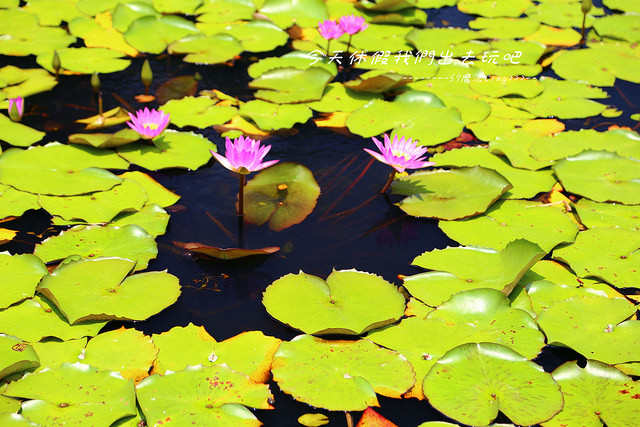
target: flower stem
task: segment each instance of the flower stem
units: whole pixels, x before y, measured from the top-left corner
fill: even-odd
[[[243,218],[244,214],[244,195],[245,175],[243,174],[238,174],[239,176],[239,185],[238,206],[238,216]]]
[[[386,193],[389,188],[395,177],[396,172],[395,170],[390,174],[389,178],[384,186],[380,191],[381,195],[382,194]]]
[[[346,54],[348,57],[349,53],[349,50],[351,46],[351,43],[352,35],[349,35],[349,38],[346,50]]]
[[[328,39],[327,42],[327,46],[326,53],[327,57],[329,57],[330,51],[329,51],[331,39]]]

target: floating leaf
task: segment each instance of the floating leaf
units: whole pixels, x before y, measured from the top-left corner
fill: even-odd
[[[79,16],[72,20],[67,20],[69,23],[69,31],[74,35],[82,39],[86,47],[99,47],[108,48],[125,54],[131,56],[136,56],[139,52],[125,41],[123,33],[113,28],[111,15],[109,12],[96,16],[95,20],[86,16]]]
[[[404,311],[404,298],[393,285],[376,275],[355,270],[335,270],[325,279],[303,273],[286,275],[270,284],[263,294],[263,302],[269,314],[280,321],[309,334],[326,334],[337,333],[355,335],[392,323],[399,319]]]
[[[147,204],[141,211],[132,213],[122,213],[117,216],[111,221],[111,225],[122,227],[129,225],[135,225],[144,229],[148,234],[154,238],[165,233],[169,220],[169,214],[160,206],[156,204]],[[54,219],[54,224],[56,224],[55,217]]]
[[[5,37],[0,45],[0,54],[5,55],[20,56],[35,55],[63,48],[73,43],[76,39],[61,28],[55,28],[40,26],[36,15],[17,7],[0,10],[0,31]]]
[[[483,215],[467,219],[455,221],[440,221],[438,225],[450,238],[464,245],[475,245],[500,249],[505,247],[510,241],[522,238],[539,245],[544,251],[549,252],[557,245],[561,243],[569,243],[573,241],[578,231],[576,224],[559,209],[553,206],[545,206],[535,202],[515,200],[496,201]]]
[[[313,115],[311,109],[305,105],[301,104],[276,104],[260,100],[253,100],[240,105],[240,115],[253,120],[260,129],[269,130],[287,129],[292,127],[297,123],[304,123]]]
[[[278,26],[285,29],[290,27],[294,23],[301,27],[305,27],[316,26],[318,21],[329,19],[326,4],[321,0],[304,0],[295,2],[288,0],[265,0],[259,10],[260,13],[266,16]]]
[[[492,154],[503,155],[507,157],[512,166],[519,168],[533,170],[538,170],[550,166],[554,162],[550,160],[542,160],[532,157],[528,149],[539,141],[546,137],[536,132],[532,132],[521,129],[517,129],[513,131],[497,137],[489,143],[489,149]]]
[[[329,423],[329,419],[326,415],[319,413],[308,413],[301,416],[297,419],[298,423],[305,426],[312,427],[320,426],[325,425]]]
[[[162,207],[167,207],[176,203],[180,198],[180,196],[170,191],[148,175],[142,172],[136,171],[129,171],[118,176],[122,178],[135,181],[141,185],[147,194],[149,199],[147,203],[155,203]]]
[[[268,385],[255,383],[245,375],[238,373],[223,365],[205,367],[200,366],[190,366],[181,372],[168,373],[163,376],[154,374],[140,382],[136,388],[138,402],[149,424],[153,425],[164,423],[167,419],[181,425],[195,424],[220,427],[230,425],[257,426],[262,425],[250,411],[241,405],[263,409],[273,408],[268,402],[271,397]]]
[[[514,0],[507,2],[494,3],[492,0],[458,0],[457,6],[460,11],[468,14],[479,15],[486,17],[518,17],[524,13],[533,3],[529,0]]]
[[[140,137],[138,133],[132,129],[123,129],[113,134],[101,133],[94,133],[88,134],[78,133],[69,135],[69,142],[74,144],[89,145],[98,148],[111,148],[127,144],[138,140]],[[105,118],[105,123],[110,122],[111,118]]]
[[[39,360],[38,356],[31,345],[27,344],[17,337],[0,333],[0,380],[13,373],[37,367],[39,366]],[[5,390],[4,394],[7,394]]]
[[[539,366],[509,348],[494,343],[469,343],[457,347],[438,360],[424,380],[423,389],[432,406],[447,416],[465,424],[480,425],[489,425],[497,416],[499,410],[513,422],[520,425],[531,425],[546,421],[562,409],[563,397],[559,387],[550,375]]]
[[[41,207],[38,203],[38,196],[31,193],[24,192],[17,190],[12,187],[3,185],[0,184],[0,219],[4,219],[4,218],[21,216],[25,211],[32,209],[38,209]]]
[[[530,297],[532,309],[537,316],[555,303],[567,300],[576,297],[602,296],[610,298],[624,298],[624,296],[606,284],[599,283],[581,286],[577,286],[558,284],[545,280],[538,280],[527,285],[526,290],[527,295]]]
[[[636,43],[640,41],[640,27],[638,27],[637,14],[625,14],[621,15],[618,14],[605,16],[596,20],[593,27],[597,32],[599,36],[625,40],[631,43]]]
[[[479,17],[467,23],[471,29],[479,30],[482,37],[498,39],[519,38],[523,38],[535,32],[540,26],[539,22],[531,18],[505,17],[491,18]]]
[[[390,92],[392,89],[404,86],[411,82],[412,78],[409,76],[392,72],[387,72],[384,70],[375,70],[364,73],[358,76],[353,80],[346,82],[345,86],[350,89],[363,92],[380,93]]]
[[[230,106],[215,106],[216,101],[208,97],[194,97],[188,96],[178,100],[174,99],[170,100],[162,106],[161,110],[169,114],[171,118],[171,122],[179,127],[190,126],[194,126],[200,128],[226,123],[237,113],[237,109]]]
[[[0,140],[8,143],[14,146],[27,147],[39,141],[44,137],[45,133],[34,129],[19,123],[14,122],[4,115],[0,113],[0,125],[4,131],[0,135]]]
[[[271,229],[279,231],[301,222],[313,211],[320,193],[320,189],[310,170],[297,163],[286,162],[275,165],[260,172],[246,184],[244,191],[245,213],[244,220],[253,224],[262,225],[268,221]]]
[[[48,273],[45,265],[39,258],[31,254],[13,255],[13,256],[3,251],[0,255],[0,309],[7,307],[26,298],[30,298],[34,296],[36,287],[42,277]]]
[[[182,17],[174,15],[147,15],[139,18],[132,22],[124,34],[124,38],[128,43],[139,51],[155,54],[162,53],[167,47],[167,45],[188,35],[198,33],[198,31],[193,23]],[[155,34],[155,37],[149,37],[148,34]]]
[[[83,48],[69,48],[57,49],[56,51],[59,56],[62,69],[75,73],[87,74],[100,73],[110,73],[125,70],[130,64],[130,60],[122,59],[123,54],[115,50],[100,47],[96,48],[85,47]],[[48,51],[38,55],[36,59],[37,63],[50,72],[55,72],[52,67],[53,51]]]
[[[131,120],[126,110],[120,107],[116,107],[102,114],[98,114],[87,118],[76,120],[76,123],[82,123],[86,125],[85,129],[89,130],[100,129],[113,126],[124,123],[129,120]],[[129,128],[125,134],[127,139],[131,138],[133,135]],[[118,142],[120,138],[114,140]],[[117,146],[123,144],[115,144]]]
[[[297,400],[318,407],[334,411],[360,411],[369,406],[378,406],[376,393],[391,397],[399,397],[415,383],[415,377],[410,364],[402,355],[379,347],[367,340],[348,341],[336,340],[328,341],[308,335],[301,335],[288,342],[283,342],[274,357],[272,373],[281,390],[291,395]]]
[[[370,407],[368,407],[363,413],[361,418],[356,427],[398,427],[398,426],[377,413],[377,412]]]
[[[197,92],[198,82],[193,76],[178,76],[168,80],[159,86],[156,92],[157,100],[159,104],[163,104],[172,99],[180,99],[186,96],[192,96]]]
[[[574,27],[581,28],[583,19],[583,13],[580,7],[576,7],[576,5],[568,2],[547,2],[543,1],[538,4],[527,9],[526,14],[530,17],[546,24],[558,27]],[[604,13],[602,8],[592,7],[587,15],[585,24],[587,28],[592,26],[595,20],[594,16],[602,16]]]
[[[242,53],[243,49],[239,42],[233,36],[226,34],[218,34],[211,36],[206,36],[199,34],[181,38],[168,46],[168,52],[172,54],[187,54],[182,60],[189,63],[206,64],[213,64],[225,62],[230,60]]]
[[[169,14],[176,13],[180,13],[188,15],[193,15],[197,7],[201,5],[202,0],[184,0],[178,3],[170,0],[153,0],[152,3],[155,9],[162,13]]]
[[[8,229],[0,228],[0,244],[3,244],[13,239],[17,233],[17,231]]]
[[[326,87],[322,98],[318,101],[313,102],[306,104],[315,111],[324,112],[334,112],[338,111],[351,112],[364,105],[372,99],[381,99],[381,95],[376,94],[362,93],[349,89],[339,83],[330,83]]]
[[[255,92],[256,99],[257,98],[276,103],[294,103],[316,101],[321,99],[326,85],[333,79],[333,75],[326,70],[320,67],[311,67],[304,70],[300,70],[295,68],[280,68],[266,72],[249,83],[249,87],[255,89],[261,89]]]
[[[18,96],[25,98],[31,95],[48,91],[57,85],[57,80],[48,72],[40,68],[30,69],[22,69],[8,64],[7,66],[0,68],[0,79],[5,81],[8,86],[2,88],[2,92],[9,98],[15,98]]]
[[[575,206],[580,218],[581,222],[589,229],[597,227],[616,228],[623,228],[636,231],[640,231],[640,224],[637,219],[640,218],[640,206],[628,206],[620,204],[594,202],[586,198],[582,198]]]
[[[237,39],[241,44],[244,51],[255,52],[267,52],[272,50],[287,43],[289,37],[287,33],[272,23],[264,20],[256,20],[249,22],[240,21],[231,26],[232,27],[224,32],[231,35]]]
[[[79,363],[65,364],[57,368],[28,375],[18,381],[12,382],[6,390],[5,395],[33,399],[22,404],[22,414],[29,419],[41,425],[65,424],[72,425],[79,425],[90,420],[98,425],[108,425],[125,416],[134,415],[136,411],[134,386],[132,381],[123,379],[121,376],[108,371],[99,372],[96,368]]]
[[[72,324],[85,320],[108,320],[112,319],[143,320],[161,311],[176,301],[180,293],[178,278],[166,272],[155,272],[141,273],[125,278],[135,265],[133,261],[121,258],[99,258],[97,259],[83,259],[62,265],[55,270],[40,283],[38,291],[53,301]],[[100,277],[100,281],[95,280],[96,275]]]
[[[136,262],[135,270],[141,270],[146,268],[150,260],[155,258],[157,254],[157,246],[153,238],[143,229],[136,225],[126,225],[121,227],[115,226],[78,226],[62,232],[58,235],[47,238],[35,247],[34,253],[45,262],[58,261],[73,255],[89,258],[109,257],[116,256],[129,259]]]
[[[410,196],[398,203],[399,207],[408,214],[414,216],[451,220],[465,218],[476,215],[483,212],[503,194],[512,188],[511,184],[495,171],[479,167],[447,170],[419,171],[393,182],[392,193]]]
[[[224,260],[229,260],[241,258],[249,256],[260,255],[268,255],[276,252],[281,249],[278,247],[268,247],[260,249],[228,248],[229,249],[220,248],[199,243],[186,243],[173,241],[175,245],[191,252],[212,258]]]
[[[51,340],[43,342],[36,342],[32,343],[33,348],[38,354],[40,358],[40,367],[35,372],[41,371],[45,369],[50,369],[57,368],[64,363],[73,363],[78,362],[79,357],[84,349],[87,342],[87,338],[82,338],[64,341],[55,341]]]

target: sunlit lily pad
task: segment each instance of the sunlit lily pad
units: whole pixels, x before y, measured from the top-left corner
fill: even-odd
[[[286,0],[265,0],[259,8],[260,13],[266,16],[278,26],[284,29],[288,28],[294,23],[301,27],[317,26],[318,21],[329,19],[327,8],[325,2],[321,0],[305,0],[293,2]]]
[[[313,211],[320,193],[320,189],[310,170],[304,166],[296,163],[287,162],[277,164],[260,172],[246,184],[244,191],[245,214],[244,218],[247,222],[259,225],[268,222],[271,229],[279,231],[301,222]]]
[[[147,203],[155,203],[162,207],[167,207],[176,203],[180,198],[180,196],[170,191],[148,175],[138,171],[130,171],[118,176],[122,178],[135,181],[141,185],[147,194],[149,199]]]
[[[514,0],[507,2],[503,2],[497,3],[491,0],[459,0],[457,6],[460,11],[468,14],[479,15],[486,17],[519,17],[529,7],[533,4],[530,0]]]
[[[37,294],[33,299],[29,299],[0,312],[0,319],[3,331],[30,342],[36,342],[47,337],[54,337],[64,340],[76,339],[86,336],[95,336],[106,323],[102,321],[95,321],[81,322],[74,325],[70,324],[54,304]]]
[[[22,339],[13,336],[0,333],[0,379],[4,378],[10,374],[28,369],[39,367],[39,360],[38,356],[31,345],[22,341]]]
[[[84,259],[67,263],[57,268],[40,283],[38,291],[53,301],[72,324],[85,320],[108,320],[112,319],[143,320],[161,311],[176,301],[180,293],[180,286],[176,277],[166,272],[148,272],[126,277],[136,264],[131,260],[120,258],[99,258],[97,259]],[[94,279],[96,275],[100,277],[99,281]]]
[[[445,56],[446,52],[449,52],[455,48],[455,46],[478,38],[478,32],[469,29],[445,27],[445,28],[412,29],[410,33],[406,35],[406,40],[418,49],[428,51],[435,51],[436,57]]]
[[[4,80],[8,86],[2,88],[2,92],[9,98],[14,98],[18,96],[25,98],[31,95],[48,91],[57,85],[57,80],[48,72],[40,68],[30,69],[23,69],[10,65],[0,68],[0,80]]]
[[[73,134],[69,135],[69,142],[77,144],[87,145],[99,148],[109,148],[127,144],[138,140],[140,137],[138,133],[132,129],[123,129],[113,134],[101,133],[90,133],[85,134],[81,133]],[[107,122],[108,118],[105,118],[105,122]]]
[[[370,330],[392,323],[399,319],[404,312],[405,300],[397,288],[379,276],[355,270],[334,270],[325,280],[303,272],[285,275],[268,286],[263,295],[263,302],[269,314],[278,320],[306,333],[313,334],[339,333],[353,335],[358,335]]]
[[[207,366],[225,364],[237,372],[243,373],[250,377],[253,381],[266,383],[270,377],[270,369],[273,356],[281,342],[279,339],[265,335],[259,331],[244,332],[221,342],[216,342],[202,326],[197,327],[190,323],[185,327],[175,327],[165,333],[153,335],[153,342],[159,350],[158,357],[154,363],[154,373],[164,374],[168,371],[179,371],[184,369],[189,365],[202,365]],[[184,348],[189,348],[188,352],[183,351]]]
[[[631,43],[636,43],[640,41],[640,28],[638,25],[638,14],[625,14],[621,15],[618,14],[614,15],[609,15],[596,20],[593,27],[601,37],[610,37],[610,38],[626,40]]]
[[[542,160],[556,160],[580,154],[581,152],[589,150],[614,152],[623,157],[627,157],[640,158],[640,135],[633,131],[622,129],[615,129],[604,132],[598,132],[592,129],[583,129],[578,131],[572,131],[562,132],[556,135],[540,138],[531,144],[529,148],[530,154],[537,159]]]
[[[243,51],[241,44],[233,37],[227,34],[219,34],[211,36],[206,36],[198,34],[182,38],[172,43],[168,47],[168,52],[174,54],[187,54],[182,60],[189,63],[206,64],[214,64],[228,61],[232,59]]]
[[[106,371],[99,372],[96,368],[80,363],[64,364],[57,368],[28,375],[18,381],[12,382],[5,392],[6,395],[31,399],[22,404],[22,414],[29,419],[41,425],[52,425],[58,423],[72,425],[86,423],[88,419],[99,425],[110,425],[115,421],[125,416],[136,414],[135,395],[133,381],[124,379],[119,375]]]
[[[548,422],[544,423],[545,427],[559,427],[576,423],[598,426],[604,423],[608,425],[628,425],[640,417],[640,400],[636,396],[640,396],[640,386],[629,377],[616,369],[594,360],[587,360],[585,368],[580,367],[576,361],[567,362],[552,372],[554,380],[560,385],[564,398],[564,409]]]
[[[152,3],[155,9],[162,13],[167,14],[172,14],[180,13],[188,15],[193,15],[198,7],[202,2],[202,0],[183,0],[178,3],[174,1],[170,0],[153,0]]]
[[[235,22],[243,20],[251,20],[256,9],[255,5],[250,1],[218,1],[214,2],[204,2],[196,11],[198,21],[196,25],[200,30],[207,34],[211,24],[226,24],[231,22]]]
[[[276,252],[281,248],[277,247],[267,247],[259,249],[231,248],[220,248],[199,243],[186,243],[173,241],[175,245],[184,249],[190,252],[202,255],[206,257],[224,260],[229,260],[258,255],[268,255]]]
[[[124,34],[125,39],[128,43],[139,51],[157,54],[162,53],[167,47],[167,45],[188,35],[198,33],[198,31],[193,23],[182,17],[174,15],[148,15],[139,18],[132,22]],[[149,37],[149,34],[155,34],[155,37]]]
[[[244,103],[240,107],[240,115],[253,120],[260,129],[269,130],[287,129],[291,128],[297,123],[305,123],[313,114],[311,110],[308,106],[301,104],[276,104],[260,100],[254,100]]]
[[[123,34],[112,26],[111,14],[99,14],[95,19],[85,16],[79,16],[72,20],[67,20],[69,23],[69,31],[74,35],[82,39],[86,47],[99,47],[108,48],[125,54],[131,56],[136,56],[139,52],[125,41]]]
[[[384,70],[373,70],[360,75],[354,79],[345,83],[345,86],[350,89],[362,92],[381,93],[389,92],[392,90],[406,85],[412,81],[411,77],[393,72],[388,72]]]
[[[155,374],[145,379],[136,386],[138,402],[149,424],[154,425],[163,423],[168,419],[183,426],[193,424],[220,427],[231,425],[246,426],[257,426],[262,425],[245,406],[262,409],[269,409],[273,407],[268,403],[271,396],[268,385],[256,383],[243,374],[238,373],[224,365],[204,367],[199,365],[187,367],[184,371],[169,373],[163,376]]]
[[[318,61],[314,63],[313,56],[307,52],[293,51],[279,57],[270,57],[264,58],[252,64],[248,68],[248,72],[249,76],[255,79],[267,72],[281,68],[294,68],[300,70],[305,70],[311,67],[319,67],[329,72],[335,77],[338,71],[335,62],[331,63],[327,61]]]
[[[318,101],[308,103],[307,105],[316,111],[323,112],[334,112],[338,111],[351,112],[361,107],[373,99],[379,99],[383,98],[380,94],[363,93],[351,90],[339,83],[330,83],[326,87],[322,98]]]
[[[440,221],[438,225],[450,238],[464,245],[476,245],[500,249],[505,247],[510,241],[521,238],[526,239],[537,244],[545,251],[551,251],[557,244],[572,242],[577,234],[578,229],[575,223],[559,209],[553,206],[543,206],[536,202],[513,200],[497,201],[482,215],[464,220],[452,221]]]
[[[108,370],[118,372],[126,379],[132,379],[137,383],[147,376],[153,362],[158,354],[158,350],[154,345],[150,337],[132,328],[122,328],[100,334],[89,341],[80,358],[82,362],[97,368],[102,371]]]
[[[438,360],[424,380],[423,389],[432,406],[449,417],[465,424],[480,425],[489,425],[497,416],[499,411],[503,413],[514,423],[520,425],[531,425],[546,421],[562,409],[563,403],[562,393],[553,378],[539,366],[509,348],[494,343],[469,343],[457,347]]]
[[[633,0],[604,0],[603,3],[608,7],[613,10],[619,10],[627,12],[633,12],[640,13],[640,5]]]
[[[272,23],[264,20],[255,20],[248,22],[237,22],[224,32],[232,36],[239,41],[244,51],[255,52],[267,52],[285,44],[289,38],[287,33]]]
[[[411,365],[403,355],[378,347],[369,340],[346,341],[327,341],[308,335],[301,335],[288,342],[283,342],[274,357],[272,373],[281,390],[291,395],[297,400],[314,406],[336,411],[356,411],[363,410],[368,406],[379,406],[375,393],[391,397],[399,397],[414,385],[415,377]]]
[[[640,206],[629,206],[621,204],[605,203],[594,202],[583,197],[575,206],[581,221],[587,228],[603,227],[610,228],[624,228],[636,231],[640,231],[640,223],[637,218],[640,218]]]
[[[190,132],[181,132],[166,130],[153,140],[153,144],[143,143],[131,144],[118,148],[118,153],[128,161],[150,170],[155,170],[175,167],[180,168],[197,169],[211,160],[210,150],[217,151],[215,144],[200,135]]]
[[[579,278],[567,267],[565,265],[555,261],[549,260],[541,260],[533,266],[531,268],[521,279],[520,284],[526,286],[537,281],[544,280],[559,284],[577,287],[584,285],[588,287],[599,282],[598,280]]]
[[[0,183],[0,219],[16,216],[20,216],[29,209],[39,209],[40,206],[37,201],[38,200],[38,196],[34,194],[20,191],[9,186],[1,185]]]
[[[451,247],[444,249],[427,252],[415,258],[412,264],[425,269],[435,270],[425,273],[403,277],[404,285],[413,296],[430,306],[437,306],[448,299],[454,294],[460,291],[481,288],[490,288],[502,291],[508,295],[527,270],[546,254],[535,244],[521,239],[510,243],[501,251],[486,248],[472,247]]]
[[[0,135],[0,140],[8,143],[14,146],[27,147],[39,141],[44,137],[45,133],[16,122],[11,121],[7,116],[0,114],[0,127],[2,127],[3,131]]]
[[[595,296],[613,298],[624,298],[624,296],[608,285],[601,283],[591,285],[577,286],[557,284],[547,280],[539,280],[527,285],[526,292],[531,299],[532,309],[537,316],[555,303],[567,300],[576,297],[586,297]]]
[[[531,7],[525,12],[528,16],[541,22],[550,25],[563,28],[568,27],[572,27],[581,28],[583,19],[582,9],[572,2],[541,1],[540,4]],[[588,13],[586,19],[586,27],[591,27],[595,20],[594,16],[601,16],[605,13],[602,8],[592,7]]]
[[[131,120],[126,110],[121,107],[116,107],[112,109],[104,112],[102,114],[98,114],[85,118],[76,120],[75,122],[85,124],[85,129],[88,130],[101,129],[110,127],[124,123],[129,120]],[[128,132],[124,134],[129,136],[124,138],[130,138],[133,134]],[[123,144],[115,144],[119,146]]]
[[[0,45],[0,54],[7,55],[18,56],[37,55],[42,53],[64,48],[77,40],[62,28],[57,28],[40,26],[36,15],[23,10],[15,6],[14,8],[0,10],[0,32],[6,37]]]
[[[117,216],[111,221],[111,225],[122,227],[129,225],[135,225],[144,229],[148,234],[154,238],[165,233],[169,220],[169,214],[160,206],[156,204],[147,204],[138,212],[129,213],[131,212],[122,213]],[[54,218],[54,224],[56,224],[56,218]]]
[[[95,72],[100,73],[110,73],[125,70],[130,64],[130,60],[126,59],[122,59],[123,53],[111,49],[103,48],[87,48],[66,48],[56,50],[60,59],[61,68],[75,73],[90,74]],[[52,65],[53,52],[50,51],[39,54],[36,59],[39,65],[51,72],[54,72]]]
[[[479,17],[469,22],[469,27],[480,31],[482,37],[498,39],[519,38],[523,38],[535,32],[540,26],[539,22],[530,18],[504,17],[491,18],[483,17]]]
[[[49,340],[41,342],[35,342],[31,344],[40,357],[40,365],[35,372],[47,369],[51,369],[59,367],[64,363],[74,363],[79,361],[79,357],[86,346],[87,338],[81,338],[64,341],[59,341]]]
[[[483,212],[503,194],[512,188],[511,184],[495,171],[479,167],[415,172],[407,177],[394,181],[392,188],[392,193],[409,196],[398,203],[399,207],[408,214],[414,216],[451,220],[465,218],[476,215]]]
[[[77,255],[88,258],[93,258],[117,256],[129,259],[137,262],[135,269],[141,270],[146,268],[150,260],[157,256],[157,247],[153,238],[143,229],[136,225],[126,225],[121,227],[115,226],[102,227],[98,226],[78,226],[62,232],[56,236],[49,237],[36,246],[34,253],[45,262],[61,260],[72,255]]]
[[[194,126],[200,128],[205,128],[209,126],[226,123],[237,113],[237,109],[230,106],[215,106],[216,101],[208,97],[192,97],[188,96],[178,100],[174,99],[170,100],[162,106],[161,110],[170,114],[170,118],[171,122],[180,127],[189,126]]]
[[[0,228],[0,244],[3,244],[13,239],[17,233],[17,231],[3,228]]]
[[[36,287],[42,277],[48,273],[45,265],[39,258],[31,254],[14,255],[4,252],[0,254],[0,309],[5,308],[17,302],[34,296]]]
[[[539,315],[537,321],[546,336],[550,344],[558,344],[570,347],[590,359],[595,359],[610,364],[640,360],[640,320],[625,320],[635,313],[636,307],[624,298],[609,298],[601,296],[582,297],[573,298],[553,304]]]
[[[489,149],[492,154],[503,155],[507,157],[512,166],[523,169],[536,170],[542,169],[551,165],[554,162],[550,160],[540,160],[533,157],[528,150],[530,146],[545,138],[544,136],[534,132],[529,132],[522,129],[518,129],[497,137],[489,143]]]
[[[277,103],[294,103],[316,101],[321,99],[326,85],[333,79],[333,75],[324,69],[319,67],[312,67],[305,70],[301,70],[294,68],[280,68],[266,72],[249,83],[249,87],[255,89],[259,89],[255,94],[256,98]]]

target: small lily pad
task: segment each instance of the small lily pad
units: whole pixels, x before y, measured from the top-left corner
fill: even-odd
[[[256,98],[281,104],[286,103],[294,103],[316,101],[321,100],[326,85],[333,79],[333,75],[326,70],[320,67],[311,67],[304,70],[300,70],[295,68],[280,68],[268,71],[263,74],[249,83],[249,87],[255,89],[259,89],[255,94]]]
[[[188,96],[181,99],[172,99],[162,106],[161,110],[169,114],[171,118],[171,122],[176,125],[181,127],[188,126],[194,126],[202,129],[214,125],[223,124],[229,121],[237,112],[236,108],[229,106],[215,106],[216,101],[208,97],[194,97]]]
[[[321,0],[304,0],[297,2],[293,2],[286,0],[265,0],[259,8],[259,12],[267,17],[278,26],[284,29],[288,28],[294,23],[301,27],[309,27],[316,26],[318,21],[329,19],[326,3]]]
[[[37,195],[17,190],[12,187],[3,185],[0,184],[0,219],[11,217],[18,217],[28,210],[40,208]]]
[[[258,249],[230,248],[225,249],[207,245],[200,243],[186,243],[173,241],[175,245],[188,251],[208,257],[223,260],[229,260],[258,255],[268,255],[276,252],[281,248],[277,247],[269,247]]]
[[[230,60],[242,53],[243,49],[239,42],[233,36],[226,34],[218,34],[211,36],[205,36],[201,34],[197,34],[182,38],[172,43],[168,47],[168,52],[172,54],[187,54],[182,60],[189,63],[206,64],[215,64],[225,62]]]
[[[24,299],[33,297],[35,293],[35,289],[42,277],[48,273],[45,265],[39,258],[31,254],[14,255],[4,252],[0,254],[0,310]]]
[[[378,94],[371,94],[358,92],[347,88],[339,83],[330,83],[326,87],[322,97],[319,101],[308,103],[309,107],[316,111],[323,112],[334,112],[338,111],[351,112],[364,105],[372,99],[380,99],[383,97]]]
[[[0,140],[4,141],[14,146],[27,147],[39,141],[44,137],[45,133],[36,130],[22,124],[11,121],[7,116],[0,114],[0,125],[4,131],[0,135]]]
[[[334,270],[325,280],[302,272],[286,275],[270,284],[263,294],[263,302],[269,314],[281,322],[310,334],[325,334],[338,333],[352,335],[358,335],[370,330],[392,323],[401,318],[405,307],[405,299],[397,288],[379,276],[355,270]]]
[[[80,133],[69,135],[69,142],[72,143],[92,146],[98,148],[111,148],[127,144],[136,141],[140,138],[138,133],[132,129],[124,129],[113,134],[101,133],[96,133],[84,134]],[[108,120],[105,117],[105,122]]]
[[[156,204],[147,204],[139,212],[127,213],[121,213],[112,220],[110,224],[116,226],[123,227],[129,225],[135,225],[144,229],[148,234],[154,238],[165,233],[169,220],[169,214],[160,206]],[[56,218],[54,218],[54,224],[56,224]]]
[[[301,104],[277,104],[257,99],[241,104],[239,114],[254,121],[260,129],[269,130],[287,129],[291,128],[297,123],[305,123],[313,114],[311,110],[308,106]]]
[[[147,204],[155,203],[162,207],[167,207],[176,203],[180,198],[180,196],[170,191],[148,175],[142,172],[136,171],[129,171],[118,176],[122,178],[135,181],[143,187],[149,199]]]

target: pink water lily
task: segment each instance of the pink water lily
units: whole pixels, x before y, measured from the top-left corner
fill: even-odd
[[[384,134],[384,144],[374,137],[372,139],[380,151],[380,153],[365,148],[364,150],[378,160],[391,166],[398,172],[403,172],[407,169],[418,169],[434,165],[436,163],[427,161],[422,157],[427,151],[428,147],[419,147],[411,138],[405,139],[405,137],[399,138],[396,134],[392,142],[387,134]]]
[[[240,136],[232,142],[228,137],[226,138],[225,149],[225,157],[215,152],[211,151],[212,155],[226,168],[237,173],[245,175],[251,172],[258,171],[277,163],[280,160],[274,160],[263,162],[262,161],[265,156],[270,150],[272,146],[261,146],[260,142],[247,137]]]
[[[168,125],[171,116],[167,113],[153,109],[149,110],[149,108],[145,106],[144,110],[138,110],[135,115],[129,113],[132,122],[126,122],[130,127],[140,134],[143,139],[151,139],[161,134]]]
[[[342,30],[349,35],[353,35],[361,31],[365,30],[368,26],[365,22],[365,18],[360,16],[350,15],[342,16],[339,20],[339,25]]]
[[[344,30],[342,29],[340,25],[333,20],[324,20],[326,21],[319,22],[318,26],[319,30],[321,36],[327,40],[336,39],[340,37],[344,34]]]
[[[24,100],[21,96],[17,96],[19,97],[9,99],[9,104],[8,109],[9,117],[14,121],[18,121],[22,118],[23,114],[24,106]]]

